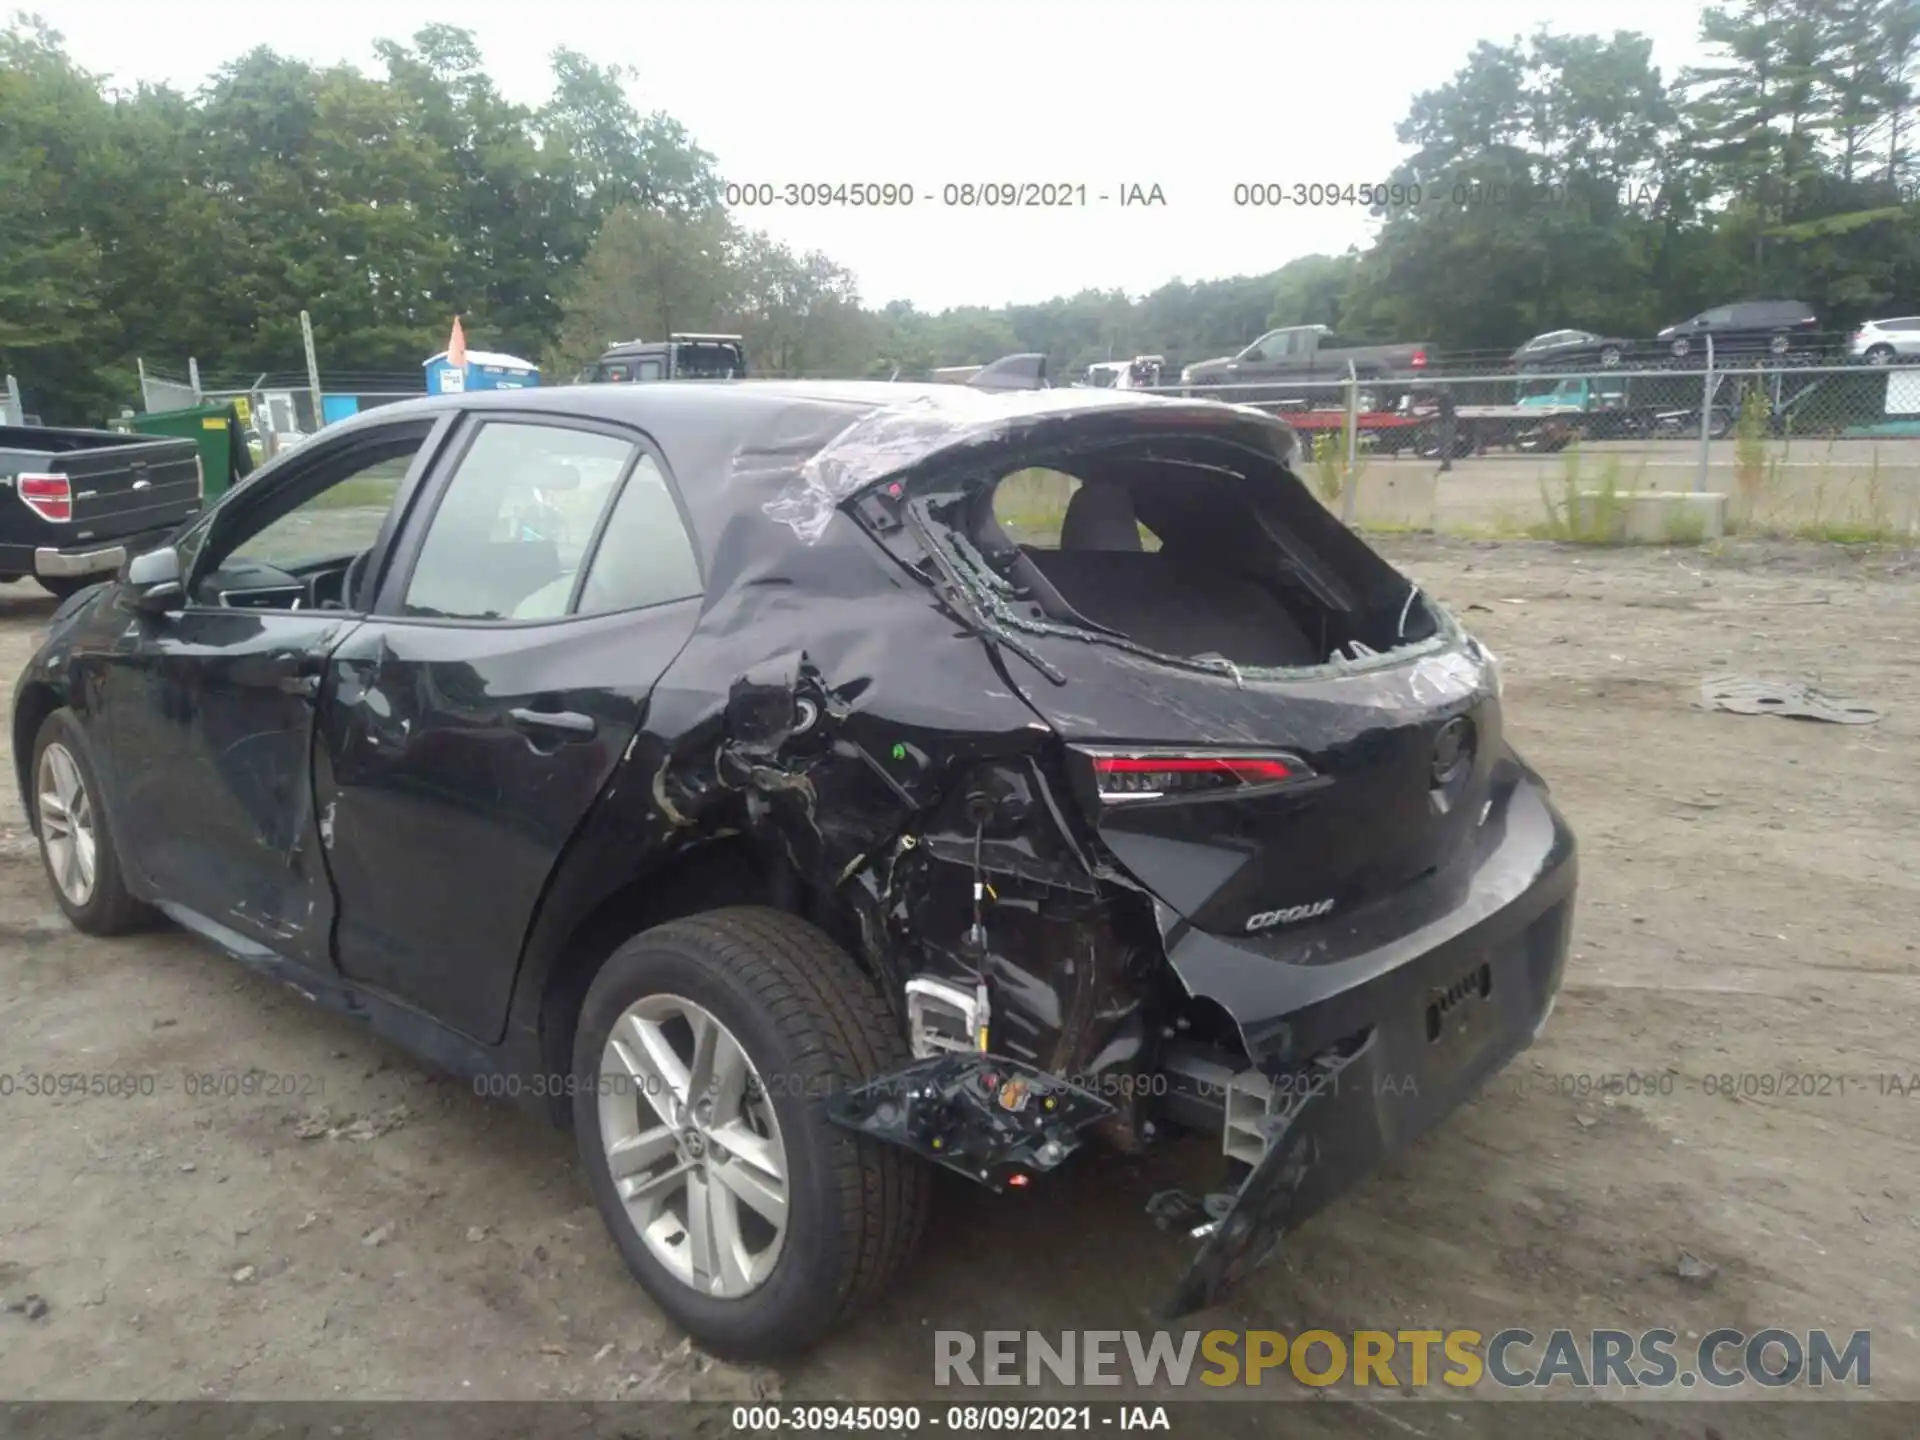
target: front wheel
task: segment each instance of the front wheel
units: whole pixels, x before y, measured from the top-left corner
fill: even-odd
[[[821,931],[781,911],[738,906],[670,922],[628,940],[600,969],[583,1004],[573,1058],[575,1130],[599,1210],[631,1273],[663,1311],[702,1346],[733,1359],[769,1359],[803,1350],[880,1293],[919,1241],[928,1202],[928,1168],[911,1154],[838,1127],[826,1115],[830,1098],[909,1061],[900,1025],[869,978]]]
[[[119,857],[102,802],[87,737],[71,709],[60,708],[46,718],[35,737],[31,772],[30,800],[42,861],[60,907],[77,929],[93,935],[114,935],[138,929],[152,920],[152,912],[127,890]]]

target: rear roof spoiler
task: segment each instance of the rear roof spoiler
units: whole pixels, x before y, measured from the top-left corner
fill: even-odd
[[[965,383],[970,387],[991,390],[1037,390],[1049,388],[1046,357],[1043,353],[1023,353],[1006,356],[983,367]]]

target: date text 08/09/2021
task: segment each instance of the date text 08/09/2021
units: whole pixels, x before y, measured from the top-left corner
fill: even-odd
[[[1073,1405],[1045,1404],[961,1405],[925,1407],[911,1404],[802,1404],[735,1405],[730,1415],[732,1434],[814,1433],[819,1434],[899,1434],[925,1430],[961,1433],[1023,1433],[1122,1431],[1172,1432],[1173,1426],[1165,1406],[1149,1404]]]

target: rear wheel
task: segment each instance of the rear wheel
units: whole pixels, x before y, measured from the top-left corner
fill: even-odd
[[[1893,360],[1895,352],[1892,346],[1885,344],[1877,344],[1866,350],[1864,358],[1868,364],[1878,366],[1885,366]]]
[[[1618,346],[1606,346],[1600,352],[1599,357],[1601,364],[1605,367],[1615,367],[1619,365],[1622,357],[1621,352]]]
[[[58,903],[76,928],[93,935],[113,935],[137,929],[152,919],[152,912],[127,891],[119,858],[102,804],[87,738],[72,711],[62,707],[48,716],[35,738],[30,791],[41,855]]]
[[[927,1206],[928,1170],[910,1153],[862,1138],[827,1118],[829,1098],[909,1061],[898,1023],[872,983],[840,948],[814,927],[778,910],[740,906],[671,922],[630,939],[602,966],[583,1004],[574,1050],[574,1118],[580,1153],[605,1222],[632,1275],[671,1318],[705,1348],[737,1358],[771,1358],[803,1349],[879,1294],[918,1242]]]

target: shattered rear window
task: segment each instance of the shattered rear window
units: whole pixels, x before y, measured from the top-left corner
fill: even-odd
[[[1180,436],[1163,444],[1108,444],[942,485],[949,499],[924,501],[927,529],[994,625],[1014,634],[1105,644],[1157,660],[1241,676],[1355,669],[1402,660],[1448,641],[1451,628],[1415,588],[1342,526],[1287,471],[1255,454]]]

